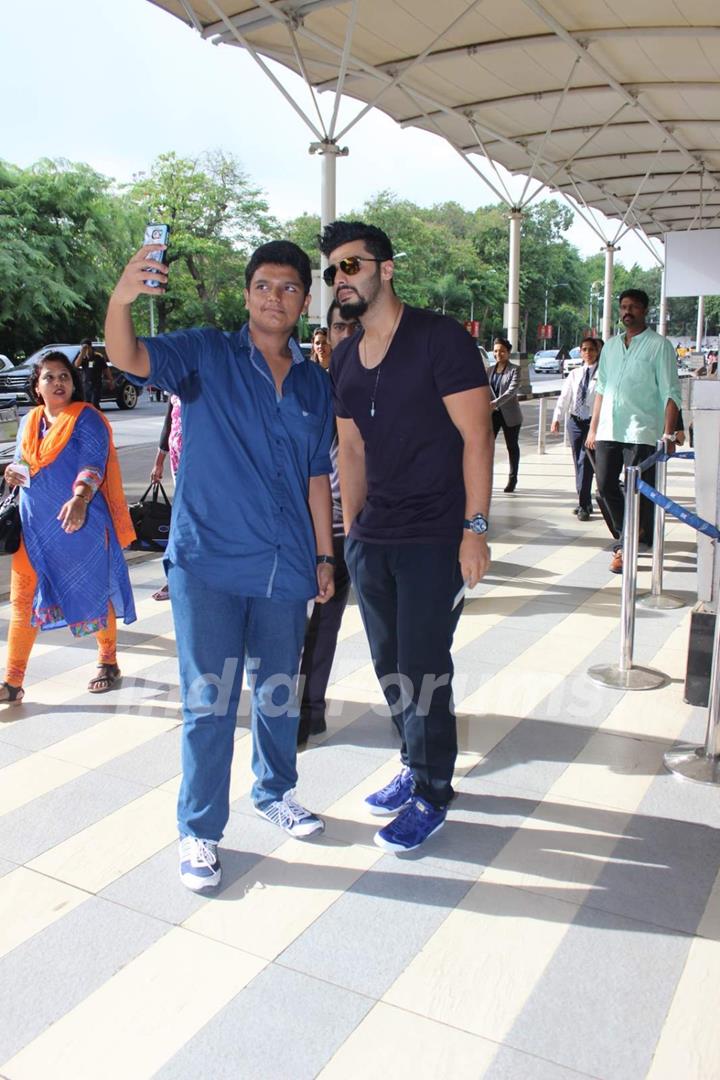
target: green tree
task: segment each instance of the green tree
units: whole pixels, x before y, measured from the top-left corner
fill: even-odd
[[[156,299],[159,332],[190,325],[213,325],[231,329],[238,327],[246,317],[243,296],[245,264],[250,253],[256,246],[279,235],[279,227],[262,192],[252,184],[236,158],[221,152],[214,152],[192,159],[169,153],[159,156],[147,176],[139,175],[129,189],[130,198],[144,212],[145,218],[169,224],[171,232],[166,259],[170,268],[167,294]]]
[[[43,160],[27,169],[0,162],[0,350],[11,355],[21,351],[28,354],[46,342],[74,342],[99,333],[109,292],[123,264],[128,241],[141,222],[136,210],[126,199],[113,196],[110,181],[85,165],[59,161]]]

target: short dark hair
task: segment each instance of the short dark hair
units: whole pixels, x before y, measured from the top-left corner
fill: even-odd
[[[312,273],[310,261],[305,251],[293,242],[282,240],[277,240],[265,243],[256,249],[252,254],[245,270],[245,284],[248,289],[255,273],[260,266],[268,264],[272,265],[289,266],[297,271],[302,283],[306,296],[310,291],[312,280]]]
[[[587,342],[591,342],[597,346],[598,356],[604,345],[603,339],[596,337],[592,335],[588,335],[582,338],[579,347],[580,347]]]
[[[345,244],[355,241],[361,241],[373,257],[381,261],[392,260],[394,256],[392,244],[387,234],[381,228],[359,221],[335,221],[325,226],[322,232],[318,237],[318,245],[322,253],[327,257],[332,251]]]
[[[501,336],[495,336],[493,342],[493,347],[496,343],[501,345],[508,350],[508,352],[512,353],[513,349],[511,342],[507,339]]]
[[[330,304],[327,311],[326,322],[329,329],[332,324],[333,318],[333,314],[335,310],[339,310],[339,305],[336,299],[333,299]]]
[[[40,357],[33,366],[28,383],[29,396],[35,404],[42,404],[42,400],[37,392],[37,388],[42,368],[46,362],[61,362],[69,372],[73,383],[73,393],[70,401],[85,401],[81,383],[79,369],[74,366],[64,352],[57,350],[53,350]]]
[[[649,299],[648,295],[644,290],[631,288],[623,291],[619,297],[619,303],[623,302],[623,299],[628,298],[642,305],[645,310],[647,310],[649,306]]]

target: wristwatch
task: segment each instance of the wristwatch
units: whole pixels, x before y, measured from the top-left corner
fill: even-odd
[[[464,520],[463,528],[477,534],[483,534],[487,532],[489,526],[486,517],[480,513],[476,513],[472,518]]]
[[[334,556],[326,555],[316,555],[316,565],[327,564],[333,567],[337,566],[336,565],[336,559]]]

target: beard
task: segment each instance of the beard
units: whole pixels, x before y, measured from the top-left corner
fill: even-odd
[[[341,318],[347,321],[354,320],[358,320],[365,314],[368,309],[368,302],[358,295],[357,299],[343,303],[339,305],[339,313]]]

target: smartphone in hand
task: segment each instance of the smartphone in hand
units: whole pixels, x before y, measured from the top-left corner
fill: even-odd
[[[149,223],[146,228],[144,238],[144,245],[157,244],[161,244],[167,246],[169,238],[170,230],[168,225],[159,223]],[[155,251],[148,254],[148,259],[160,263],[164,262],[164,251]],[[145,284],[150,287],[159,288],[161,283],[156,280],[150,279],[145,279]]]

